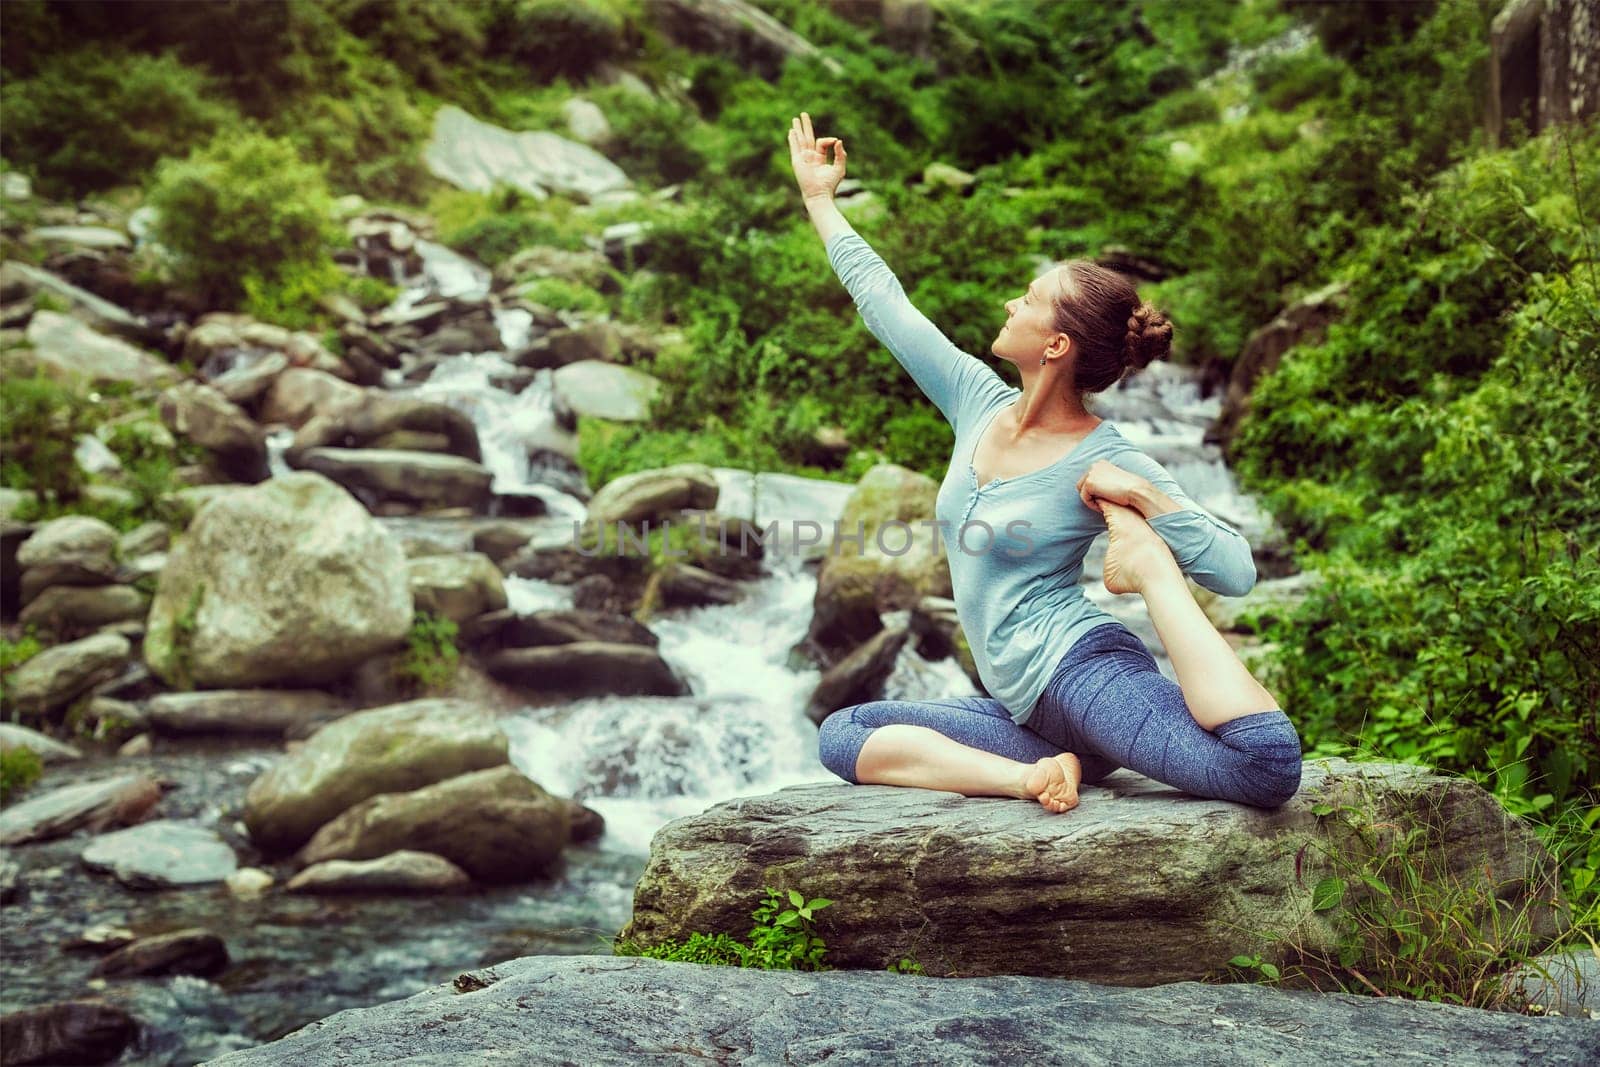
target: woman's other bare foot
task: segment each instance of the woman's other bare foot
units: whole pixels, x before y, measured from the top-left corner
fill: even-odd
[[[1099,504],[1107,522],[1109,541],[1103,566],[1103,579],[1106,590],[1115,594],[1141,592],[1148,581],[1167,573],[1182,573],[1164,540],[1135,509],[1100,499]]]
[[[1041,758],[1024,776],[1023,785],[1025,793],[1036,798],[1043,807],[1054,813],[1066,812],[1079,805],[1078,788],[1082,778],[1081,763],[1073,753],[1062,753],[1054,756]]]

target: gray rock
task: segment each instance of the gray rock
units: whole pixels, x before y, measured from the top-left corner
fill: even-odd
[[[152,725],[164,735],[238,735],[261,734],[280,736],[286,731],[306,724],[335,718],[350,710],[346,703],[321,690],[256,689],[252,690],[209,690],[157,694],[147,702],[147,714]]]
[[[460,775],[411,792],[379,794],[357,804],[317,831],[296,858],[306,865],[337,859],[354,860],[375,859],[400,850],[413,850],[445,857],[478,881],[490,884],[519,882],[545,874],[558,859],[570,836],[569,800],[551,795],[510,765]]]
[[[58,585],[46,588],[28,602],[19,615],[20,621],[54,633],[78,633],[129,620],[143,620],[149,607],[146,595],[129,585],[80,586]]]
[[[155,355],[124,340],[97,332],[93,327],[70,316],[48,311],[37,311],[28,322],[27,339],[33,346],[30,357],[53,377],[85,385],[106,382],[127,382],[143,386],[169,385],[182,377],[178,370]]]
[[[574,696],[623,695],[687,696],[689,689],[654,648],[595,641],[583,641],[555,646],[507,649],[489,656],[486,667],[494,678],[536,691]]]
[[[111,873],[120,883],[134,889],[159,889],[222,882],[238,868],[238,862],[232,848],[213,831],[196,824],[170,820],[156,820],[99,836],[82,851],[81,860],[90,869]]]
[[[29,232],[28,240],[63,245],[83,249],[106,250],[132,250],[132,240],[127,234],[121,231],[99,226],[74,226],[59,225],[38,227]]]
[[[219,390],[196,381],[185,381],[166,390],[161,397],[159,407],[163,421],[171,431],[208,450],[214,457],[221,470],[234,481],[253,483],[265,480],[269,475],[264,431],[240,408]]]
[[[78,999],[25,1008],[0,1016],[0,1048],[4,1048],[6,1064],[103,1064],[116,1060],[138,1033],[137,1021],[124,1009],[98,999]]]
[[[117,558],[130,560],[149,555],[166,552],[170,545],[170,531],[164,523],[157,521],[147,522],[120,536],[117,543]]]
[[[330,412],[317,414],[300,426],[285,457],[291,465],[298,465],[298,457],[313,448],[330,447],[375,450],[401,450],[399,446],[384,443],[407,435],[415,439],[437,439],[441,442],[434,450],[477,463],[482,457],[476,426],[468,415],[442,403],[408,396],[396,396],[370,390],[359,402],[342,403]]]
[[[1031,977],[938,979],[873,971],[790,972],[592,956],[530,956],[473,972],[477,991],[457,994],[449,983],[388,1004],[339,1012],[275,1042],[221,1056],[210,1067],[279,1067],[400,1062],[416,1067],[504,1061],[530,1065],[620,1065],[641,1063],[641,1049],[663,1061],[768,1064],[1036,1064],[1178,1063],[1207,1067],[1277,1067],[1288,1062],[1349,1064],[1446,1063],[1468,1067],[1588,1064],[1600,1057],[1600,1029],[1576,1020],[1542,1019],[1432,1003],[1279,990],[1250,984],[1214,985],[1188,982],[1151,989],[1113,988],[1077,981]]]
[[[416,610],[430,612],[458,623],[481,614],[506,608],[508,601],[502,574],[493,561],[480,552],[418,557],[407,561],[407,573]]]
[[[220,937],[202,928],[188,928],[138,940],[101,958],[90,972],[92,978],[120,978],[177,974],[213,976],[225,969],[229,961],[227,950]]]
[[[453,776],[507,763],[510,741],[487,711],[460,700],[420,700],[354,713],[321,728],[302,746],[253,781],[246,797],[244,820],[254,843],[268,850],[287,850],[302,844],[322,825],[350,807],[374,795],[420,788]]]
[[[574,97],[563,103],[562,112],[572,135],[580,141],[593,147],[601,147],[611,138],[612,131],[604,112],[593,102],[580,97]]]
[[[591,148],[546,131],[513,132],[479,120],[458,107],[446,105],[436,111],[432,136],[424,151],[424,161],[431,173],[460,188],[486,193],[499,183],[509,184],[542,200],[554,191],[587,200],[608,191],[628,188],[632,183],[620,168]]]
[[[663,468],[640,471],[620,476],[606,483],[589,501],[587,515],[589,521],[607,529],[619,522],[631,524],[661,519],[684,509],[707,510],[716,507],[719,487],[710,467],[697,463],[682,463]],[[591,535],[581,542],[586,550],[600,543],[597,535]]]
[[[558,367],[552,374],[552,386],[558,402],[567,405],[574,413],[619,421],[643,421],[649,417],[652,404],[661,389],[659,379],[635,368],[593,360],[585,360]]]
[[[21,568],[31,569],[72,564],[93,575],[103,575],[107,581],[116,572],[114,559],[118,543],[117,530],[102,520],[87,516],[66,516],[43,523],[17,549],[17,563]]]
[[[42,289],[69,302],[74,317],[81,319],[97,329],[138,343],[151,344],[160,342],[162,332],[145,320],[87,290],[74,285],[46,270],[16,261],[6,261],[0,268],[0,289],[8,293],[16,290],[28,296]]]
[[[323,475],[368,501],[369,508],[382,501],[400,501],[430,508],[467,507],[477,509],[486,503],[491,495],[492,474],[482,464],[453,455],[425,452],[378,449],[317,448],[289,457],[291,464]]]
[[[1511,987],[1526,997],[1529,1003],[1571,1018],[1600,1019],[1600,958],[1591,946],[1582,945],[1568,951],[1543,955],[1514,973],[1511,979]]]
[[[0,845],[12,845],[52,839],[84,828],[93,832],[137,822],[160,798],[161,788],[149,778],[134,774],[107,780],[67,786],[13,805],[0,812]]]
[[[286,681],[312,686],[338,678],[369,657],[401,646],[414,618],[401,549],[356,500],[326,477],[297,471],[214,499],[204,505],[168,558],[149,612],[143,651],[148,667],[170,684],[239,689]]]
[[[45,649],[13,669],[6,681],[8,699],[19,709],[29,714],[43,715],[66,705],[98,684],[117,676],[128,663],[132,647],[125,637],[113,634],[95,634],[79,640]]]
[[[455,864],[440,856],[418,851],[398,850],[376,859],[360,861],[333,860],[317,863],[296,874],[285,886],[288,892],[321,894],[340,893],[371,893],[446,892],[468,888],[472,883],[471,878]]]
[[[81,759],[83,754],[76,748],[60,742],[28,727],[11,723],[0,723],[0,754],[15,748],[26,748],[38,755],[41,763],[47,765]]]
[[[744,589],[739,583],[692,565],[681,563],[669,563],[656,573],[656,594],[659,605],[670,607],[688,607],[718,604],[734,604],[742,600],[745,594]]]
[[[825,672],[808,703],[807,714],[811,721],[820,725],[827,716],[842,708],[882,698],[884,685],[911,633],[907,627],[895,627],[881,631]]]
[[[659,639],[649,629],[628,615],[579,609],[544,609],[521,616],[509,615],[493,630],[492,639],[507,647],[530,647],[569,644],[582,641],[595,641],[657,647]]]
[[[770,81],[775,81],[788,61],[813,61],[835,78],[845,71],[839,61],[824,53],[778,19],[745,0],[660,0],[649,7],[649,13],[656,26],[676,44],[692,50],[701,50],[727,56],[742,70],[753,72]]]
[[[332,415],[343,409],[360,405],[368,395],[367,390],[328,373],[307,367],[291,367],[275,377],[262,398],[258,419],[264,424],[282,423],[297,429],[317,415]]]
[[[804,871],[807,894],[856,903],[819,913],[818,930],[837,966],[880,968],[908,954],[917,956],[929,975],[1025,973],[1142,986],[1210,977],[1237,953],[1257,953],[1283,967],[1293,940],[1312,952],[1332,950],[1342,909],[1312,911],[1312,890],[1332,869],[1319,844],[1351,856],[1353,835],[1341,819],[1314,814],[1315,804],[1354,804],[1381,825],[1430,827],[1412,847],[1439,864],[1454,894],[1473,892],[1528,910],[1533,930],[1522,933],[1522,950],[1542,946],[1557,924],[1555,865],[1527,823],[1508,815],[1494,797],[1472,782],[1404,764],[1308,762],[1298,794],[1275,810],[1195,797],[1122,769],[1082,791],[1079,807],[1058,816],[1031,802],[880,785],[808,784],[726,802],[664,826],[653,839],[650,861],[635,890],[633,918],[623,933],[647,945],[701,931],[746,934],[750,912],[775,870]]]

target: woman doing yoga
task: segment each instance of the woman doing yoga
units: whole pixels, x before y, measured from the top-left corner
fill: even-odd
[[[991,345],[992,355],[1018,366],[1020,390],[953,344],[911,304],[894,274],[842,216],[832,198],[845,170],[846,150],[838,137],[815,138],[808,113],[800,114],[788,133],[794,174],[827,256],[870,332],[889,349],[953,427],[956,450],[935,502],[960,621],[988,695],[924,701],[872,701],[834,711],[819,727],[819,754],[827,769],[851,783],[877,783],[1034,800],[1053,813],[1076,807],[1080,782],[1092,784],[1122,766],[1192,794],[1271,808],[1285,802],[1300,787],[1301,749],[1296,729],[1197,606],[1184,577],[1223,595],[1244,595],[1257,577],[1246,539],[1190,500],[1165,469],[1085,408],[1084,396],[1106,388],[1169,350],[1172,325],[1121,276],[1088,260],[1068,260],[1036,278],[1005,306],[1007,318]],[[1103,581],[1112,594],[1141,594],[1179,680],[1168,680],[1137,636],[1086,598],[1079,583],[1088,546],[1103,529],[1108,535]]]

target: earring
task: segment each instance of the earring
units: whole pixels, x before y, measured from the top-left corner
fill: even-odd
[[[1045,365],[1046,361],[1046,357],[1041,357],[1040,362],[1041,366]]]

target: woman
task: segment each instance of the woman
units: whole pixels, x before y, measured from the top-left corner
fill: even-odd
[[[1247,593],[1257,577],[1249,545],[1240,534],[1197,507],[1163,468],[1086,409],[1083,398],[1169,351],[1172,327],[1163,314],[1140,300],[1126,277],[1078,259],[1051,268],[1011,301],[991,353],[1018,366],[1023,386],[1013,388],[977,359],[959,350],[911,305],[895,276],[832,203],[848,154],[839,138],[816,138],[806,112],[789,131],[791,159],[804,202],[832,264],[870,331],[892,352],[955,429],[955,455],[935,502],[960,619],[988,697],[870,702],[838,710],[821,723],[818,749],[825,765],[844,780],[1033,799],[1053,813],[1076,807],[1080,782],[1095,783],[1121,765],[1193,794],[1274,808],[1298,791],[1301,769],[1300,741],[1292,723],[1205,617],[1183,577],[1227,596]],[[1169,681],[1136,635],[1088,601],[1078,584],[1088,545],[1101,530],[1109,532],[1103,579],[1109,592],[1142,594],[1179,680]]]

